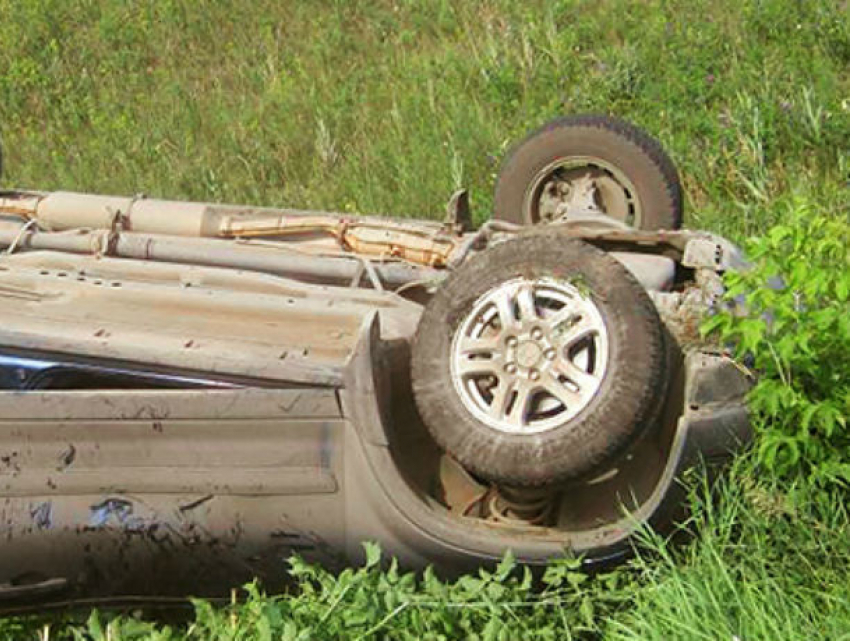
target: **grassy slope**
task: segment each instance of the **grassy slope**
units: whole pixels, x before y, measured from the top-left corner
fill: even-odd
[[[471,187],[479,219],[486,218],[498,165],[511,142],[546,119],[562,113],[610,112],[632,119],[660,137],[681,169],[688,196],[687,223],[741,237],[764,230],[788,209],[780,202],[802,193],[817,209],[848,218],[847,180],[850,167],[850,21],[846,1],[649,0],[433,2],[164,1],[130,3],[87,0],[0,0],[0,128],[7,153],[7,185],[113,192],[377,212],[440,216],[444,199],[459,183]],[[288,616],[312,636],[331,638],[345,630],[400,636],[406,625],[420,638],[492,631],[512,639],[549,628],[555,638],[586,626],[616,638],[838,638],[850,628],[850,522],[840,499],[779,497],[731,484],[721,512],[707,515],[696,544],[658,562],[559,595],[564,606],[516,607],[510,603],[531,597],[519,586],[485,590],[486,604],[461,608],[424,606],[395,613],[392,599],[372,601],[383,575],[366,573],[331,615],[327,609],[338,593],[306,594],[283,605],[254,601],[239,616],[254,623],[232,629],[228,615],[203,613],[193,638],[210,637],[213,624],[224,639],[240,633],[260,639],[263,617]],[[454,586],[391,588],[412,598],[465,600],[482,587],[469,580]],[[34,638],[31,623],[4,622],[0,632]],[[136,638],[164,638],[143,625]],[[363,615],[356,626],[339,613]],[[50,638],[72,633],[55,625]],[[91,638],[107,638],[93,625]]]
[[[737,235],[762,230],[771,220],[771,200],[792,189],[840,202],[839,185],[848,178],[850,127],[850,21],[836,0],[740,2],[736,0],[649,0],[430,2],[177,1],[127,3],[84,0],[0,0],[0,126],[8,152],[8,184],[205,199],[420,215],[441,215],[443,202],[459,183],[470,187],[479,219],[487,217],[494,178],[507,147],[527,130],[560,113],[612,112],[633,120],[659,136],[681,168],[689,200],[688,223]]]

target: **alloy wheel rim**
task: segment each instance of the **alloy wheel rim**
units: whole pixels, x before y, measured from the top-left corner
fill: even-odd
[[[451,344],[451,374],[456,391],[465,408],[482,423],[497,431],[513,434],[535,434],[555,429],[574,418],[591,403],[602,383],[607,367],[609,346],[607,329],[601,313],[591,298],[571,283],[550,278],[529,279],[518,278],[499,284],[477,299],[460,324]]]

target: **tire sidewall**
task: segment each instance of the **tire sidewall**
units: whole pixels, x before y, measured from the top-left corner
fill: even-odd
[[[654,307],[639,284],[611,257],[584,242],[544,236],[537,233],[503,243],[475,258],[450,278],[427,306],[414,344],[412,369],[416,399],[426,424],[438,443],[474,472],[496,482],[537,485],[582,475],[622,449],[632,439],[653,408],[659,392],[663,364],[660,325]],[[476,420],[464,406],[455,388],[450,369],[452,340],[462,321],[480,296],[511,277],[540,278],[548,277],[572,283],[589,296],[604,319],[608,335],[608,361],[602,383],[588,406],[567,423],[543,432],[525,435],[500,432]],[[641,375],[629,374],[635,368]]]
[[[524,207],[527,192],[543,170],[554,163],[580,157],[596,158],[618,168],[633,184],[641,207],[641,229],[675,229],[681,224],[681,199],[678,178],[671,161],[664,156],[659,144],[641,131],[625,122],[605,117],[575,117],[557,120],[532,133],[510,153],[498,177],[494,199],[494,217],[523,225],[532,224]]]

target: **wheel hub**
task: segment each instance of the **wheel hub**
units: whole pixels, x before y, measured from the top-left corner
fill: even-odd
[[[531,339],[521,343],[516,352],[516,360],[519,368],[530,369],[536,366],[542,357],[543,349],[535,340]]]
[[[451,368],[454,385],[464,406],[483,423],[496,430],[511,433],[537,433],[556,428],[573,418],[589,404],[598,390],[606,369],[608,350],[608,338],[604,321],[594,302],[570,283],[549,278],[533,279],[517,278],[494,287],[475,302],[453,338]]]
[[[642,214],[636,188],[625,174],[613,165],[598,158],[577,156],[559,159],[540,170],[527,191],[524,204],[525,216],[528,223],[535,224],[551,222],[589,214],[609,217],[631,226],[641,227]]]

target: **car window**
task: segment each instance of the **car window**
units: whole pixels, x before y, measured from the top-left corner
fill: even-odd
[[[211,387],[216,387],[208,382],[162,376],[156,377],[135,374],[109,372],[62,370],[49,370],[38,375],[26,389],[35,390],[80,390],[151,389],[193,389]]]
[[[242,386],[228,382],[177,373],[167,373],[139,370],[131,366],[123,366],[107,363],[84,363],[32,354],[0,353],[0,390],[31,391],[56,390],[116,390],[233,388]]]

